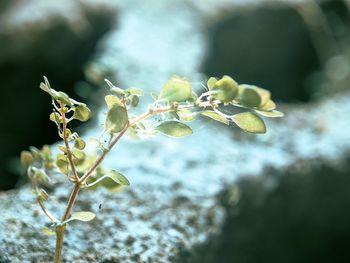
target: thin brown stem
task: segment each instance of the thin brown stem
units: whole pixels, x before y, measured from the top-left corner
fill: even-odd
[[[76,182],[72,191],[66,207],[64,214],[62,218],[62,222],[66,221],[69,217],[71,213],[73,206],[77,197],[81,187],[80,183]]]
[[[38,198],[38,202],[42,210],[47,217],[53,222],[57,222],[57,220],[47,209],[42,202],[42,200],[41,202]]]
[[[128,125],[126,125],[122,131],[112,140],[108,146],[98,158],[95,162],[85,174],[81,177],[79,183],[80,181],[83,186],[86,182],[86,181],[92,174],[95,170],[102,162],[107,154],[114,146],[123,136],[127,131],[129,128],[146,119],[154,115],[168,112],[181,109],[185,109],[194,107],[195,106],[191,104],[189,105],[179,105],[176,107],[171,106],[161,107],[155,109],[151,109],[142,114],[130,121]]]
[[[64,106],[65,105],[61,104],[60,112],[62,117],[63,135],[63,139],[67,152],[67,156],[74,178],[76,182],[80,180],[79,179],[75,166],[75,165],[73,161],[72,155],[68,141],[67,130],[67,124],[65,116]]]

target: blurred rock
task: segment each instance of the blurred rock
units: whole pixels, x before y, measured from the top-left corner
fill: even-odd
[[[8,189],[14,186],[18,178],[18,164],[13,160],[18,156],[20,151],[31,145],[39,147],[46,143],[53,143],[57,138],[54,124],[47,122],[51,107],[48,96],[39,91],[39,84],[43,79],[43,74],[48,77],[53,87],[63,90],[74,95],[73,88],[78,81],[84,80],[83,71],[83,66],[91,57],[99,40],[115,23],[116,10],[104,5],[82,1],[77,2],[67,1],[6,1],[2,3],[0,18],[0,63],[1,95],[3,100],[0,106],[0,111],[7,114],[2,122],[0,134],[0,143],[1,147],[0,156],[1,161],[0,172],[0,189]]]
[[[82,193],[75,210],[89,210],[97,213],[97,219],[89,224],[73,223],[66,236],[64,256],[67,262],[172,262],[184,260],[198,244],[205,243],[221,231],[227,210],[216,196],[225,189],[229,189],[242,176],[260,176],[268,166],[277,169],[282,174],[291,166],[297,164],[302,160],[307,168],[312,160],[320,160],[317,164],[326,163],[331,167],[339,166],[350,148],[349,119],[346,113],[350,111],[350,93],[344,93],[337,96],[330,96],[320,101],[302,105],[288,105],[284,107],[287,117],[268,121],[269,133],[259,136],[245,134],[232,127],[228,128],[199,123],[194,126],[195,135],[180,140],[176,140],[159,137],[140,142],[124,139],[105,161],[104,166],[121,170],[131,180],[131,187],[123,193],[110,193],[103,190]],[[172,74],[186,76],[197,87],[204,78],[201,67],[208,49],[207,23],[210,18],[217,16],[223,5],[228,11],[232,8],[258,8],[260,1],[208,1],[208,4],[198,6],[194,1],[147,1],[125,0],[118,2],[119,18],[119,27],[109,33],[98,45],[98,51],[85,68],[85,77],[94,84],[101,84],[104,77],[108,77],[122,87],[135,86],[155,91]],[[0,230],[0,256],[14,262],[46,262],[52,260],[54,238],[41,235],[42,226],[47,222],[37,207],[28,187],[0,194],[0,225],[7,227]],[[56,213],[61,214],[69,191],[65,185],[60,184],[49,193],[58,197],[47,204]],[[88,131],[84,137],[96,136],[100,131],[99,127]]]

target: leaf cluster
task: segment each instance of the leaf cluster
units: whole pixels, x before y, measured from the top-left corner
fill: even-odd
[[[76,193],[83,189],[95,189],[101,186],[111,190],[116,190],[131,184],[121,172],[111,169],[102,168],[101,164],[104,158],[125,133],[133,137],[152,136],[160,133],[167,136],[176,138],[190,135],[194,132],[188,123],[195,120],[199,117],[209,118],[227,125],[234,125],[246,132],[255,133],[266,133],[266,127],[262,117],[282,117],[283,113],[276,110],[276,104],[272,101],[270,92],[259,87],[243,84],[239,84],[229,76],[224,76],[219,79],[212,77],[207,80],[206,91],[199,95],[194,91],[190,82],[183,78],[174,75],[163,86],[158,95],[153,95],[153,101],[148,107],[147,111],[142,114],[137,115],[135,109],[144,95],[143,90],[138,88],[121,89],[106,79],[106,83],[109,88],[109,94],[105,96],[107,111],[105,112],[104,129],[99,139],[95,139],[98,145],[95,154],[91,156],[85,149],[87,142],[76,132],[70,130],[67,125],[74,120],[85,122],[90,118],[90,110],[87,105],[70,98],[66,93],[52,89],[46,77],[39,87],[50,95],[53,108],[49,118],[57,127],[59,137],[62,139],[62,143],[57,145],[58,153],[54,156],[48,146],[44,146],[41,150],[33,147],[21,153],[22,164],[28,167],[28,175],[32,182],[39,203],[44,212],[56,227],[61,227],[74,220],[89,221],[96,217],[93,213],[88,211],[71,213],[72,208],[77,194],[72,194],[68,203],[65,214],[60,221],[46,209],[44,204],[49,198],[48,193],[42,188],[50,184],[50,171],[54,170],[63,175],[74,185]]]

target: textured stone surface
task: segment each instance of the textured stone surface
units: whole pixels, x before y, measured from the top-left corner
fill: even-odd
[[[350,147],[350,135],[348,131],[350,120],[345,113],[350,111],[350,94],[347,93],[307,105],[285,105],[286,118],[268,120],[269,131],[266,135],[256,136],[245,134],[234,128],[219,127],[213,124],[200,122],[192,126],[196,134],[187,138],[176,140],[160,137],[143,141],[134,141],[125,137],[105,161],[104,166],[120,170],[130,178],[131,187],[123,193],[111,193],[103,190],[82,193],[75,210],[89,210],[97,213],[97,219],[88,224],[74,223],[67,231],[64,256],[67,262],[173,262],[181,252],[205,241],[214,233],[218,232],[225,216],[223,208],[217,202],[217,194],[241,176],[258,176],[266,166],[282,169],[301,160],[321,159],[335,165]],[[109,34],[100,45],[100,51],[87,67],[86,76],[97,84],[107,75],[112,79],[118,80],[120,86],[138,86],[154,91],[171,75],[175,73],[189,78],[195,84],[203,78],[200,72],[200,65],[206,50],[205,30],[197,30],[204,24],[205,12],[183,1],[121,1],[117,7],[120,12],[120,27]],[[55,239],[41,234],[42,226],[47,222],[35,204],[29,188],[25,187],[19,190],[0,194],[0,262],[50,262]],[[54,213],[61,214],[70,189],[60,184],[50,193],[58,197],[49,202],[49,207]],[[99,130],[90,130],[84,136],[98,136]]]

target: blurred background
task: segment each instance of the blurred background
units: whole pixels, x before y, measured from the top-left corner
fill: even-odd
[[[177,2],[154,0],[142,5],[137,1],[88,1],[0,0],[0,80],[2,120],[0,126],[0,192],[21,186],[26,181],[18,159],[20,151],[32,145],[38,147],[56,142],[57,138],[56,126],[47,119],[52,107],[47,96],[38,89],[44,75],[48,77],[53,88],[67,92],[92,106],[93,111],[99,111],[106,89],[102,79],[107,78],[123,87],[135,86],[156,92],[170,75],[177,74],[186,77],[195,83],[200,83],[210,76],[230,75],[240,83],[249,83],[271,90],[274,98],[285,110],[309,107],[317,112],[318,102],[338,96],[348,96],[350,76],[350,3],[346,0],[206,0],[200,1],[190,0]],[[260,176],[239,179],[235,185],[227,187],[218,197],[220,204],[225,208],[227,216],[221,233],[193,251],[184,251],[180,262],[322,262],[350,262],[347,250],[350,245],[350,171],[347,141],[349,137],[344,137],[344,149],[333,154],[333,159],[338,161],[335,167],[316,160],[311,162],[296,158],[287,169],[267,168]],[[81,133],[96,126],[97,118],[93,115],[92,124],[76,127]],[[338,140],[348,133],[349,126],[339,134]],[[321,123],[317,127],[319,133],[324,128]],[[286,137],[295,132],[288,129]]]

